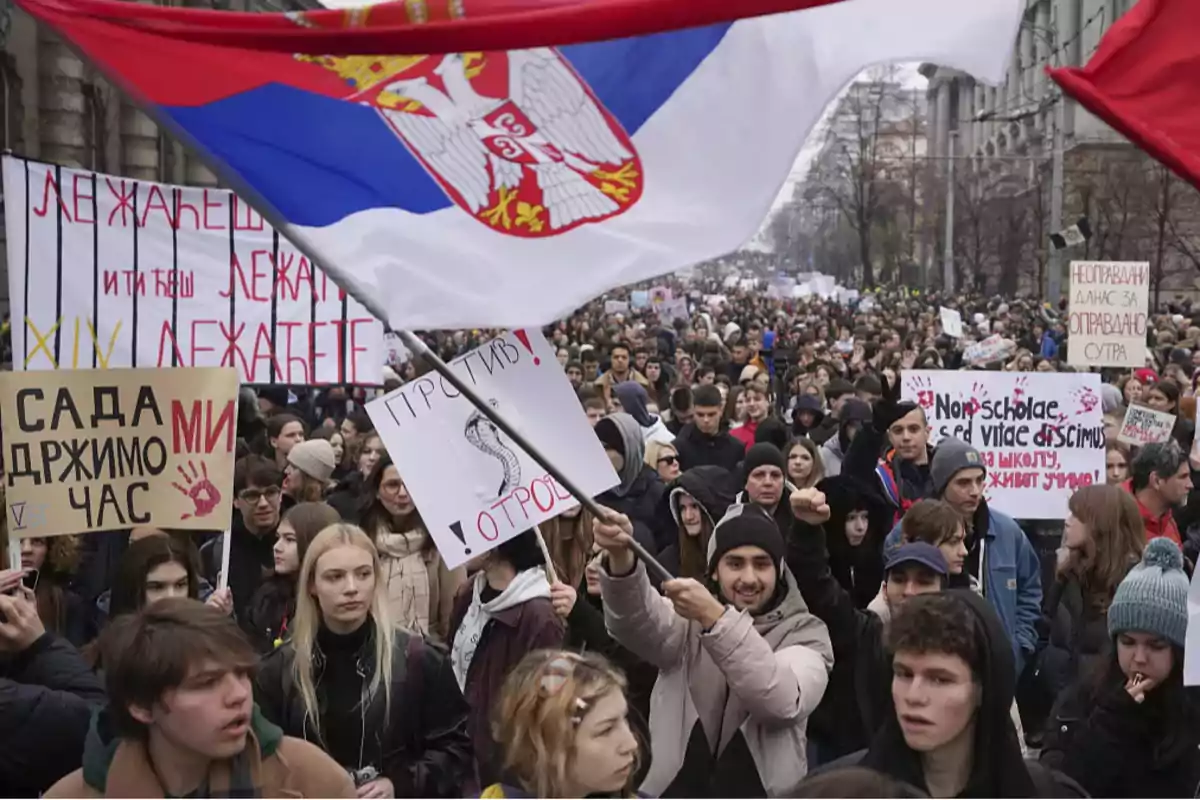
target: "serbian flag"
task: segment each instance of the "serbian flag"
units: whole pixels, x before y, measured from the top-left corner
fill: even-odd
[[[854,76],[871,64],[920,60],[943,64],[996,83],[1004,76],[1025,0],[587,0],[412,0],[359,9],[270,15],[164,8],[114,0],[17,0],[23,8],[58,31],[160,123],[204,156],[212,169],[344,287],[398,330],[519,326],[547,324],[612,287],[640,281],[734,250],[755,234],[823,109]]]
[[[1200,189],[1200,3],[1195,0],[1141,0],[1109,29],[1091,60],[1084,68],[1050,69],[1051,76],[1067,94],[1079,101],[1084,107],[1195,186]]]

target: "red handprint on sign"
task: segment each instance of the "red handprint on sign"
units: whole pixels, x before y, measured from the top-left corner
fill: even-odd
[[[221,502],[221,494],[215,485],[209,480],[206,464],[201,461],[199,471],[194,462],[189,461],[187,465],[190,469],[190,473],[181,466],[176,468],[183,480],[185,485],[173,481],[171,485],[180,492],[191,499],[194,505],[194,512],[182,514],[181,520],[185,520],[195,517],[203,517],[212,513]]]
[[[1091,413],[1100,403],[1100,399],[1090,387],[1086,387],[1072,392],[1072,397],[1080,406],[1080,410],[1076,411],[1076,415],[1081,415]]]
[[[1028,381],[1028,377],[1021,377],[1016,380],[1013,391],[1013,400],[1019,403],[1025,395],[1027,389]]]
[[[920,406],[928,411],[933,408],[935,399],[931,380],[927,377],[919,376],[908,380],[908,388],[912,391],[916,393],[916,401]]]

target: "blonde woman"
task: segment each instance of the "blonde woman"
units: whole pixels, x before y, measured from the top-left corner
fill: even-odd
[[[678,478],[681,472],[677,448],[672,444],[655,441],[646,443],[645,458],[645,463],[657,472],[664,484]]]
[[[631,783],[638,764],[639,744],[629,726],[624,677],[600,655],[541,649],[526,656],[508,676],[493,715],[493,733],[502,750],[504,772],[516,785],[494,784],[481,795],[492,800],[511,797],[559,798],[566,797],[634,797]]]
[[[361,798],[419,797],[461,797],[474,787],[472,755],[466,730],[467,708],[445,655],[416,636],[393,626],[379,579],[381,565],[373,542],[359,527],[340,523],[322,530],[309,545],[298,573],[295,619],[290,639],[267,657],[257,677],[255,693],[263,713],[289,735],[317,743],[354,777]]]

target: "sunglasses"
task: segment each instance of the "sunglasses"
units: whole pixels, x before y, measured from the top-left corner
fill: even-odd
[[[678,455],[670,455],[659,458],[657,462],[659,464],[674,464],[678,463]]]
[[[281,487],[269,487],[265,489],[247,489],[242,491],[238,496],[240,500],[252,505],[256,505],[264,498],[272,502],[278,499],[282,492]]]

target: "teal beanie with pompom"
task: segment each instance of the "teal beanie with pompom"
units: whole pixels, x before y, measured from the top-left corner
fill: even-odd
[[[1134,566],[1118,586],[1108,613],[1108,628],[1110,636],[1114,637],[1124,632],[1142,632],[1159,636],[1182,648],[1185,642],[1187,625],[1187,600],[1189,581],[1184,571],[1183,556],[1178,546],[1168,538],[1152,539],[1146,546],[1140,563]]]

